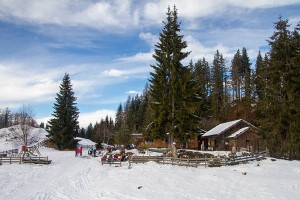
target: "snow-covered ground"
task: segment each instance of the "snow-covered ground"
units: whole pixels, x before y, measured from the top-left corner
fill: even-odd
[[[202,166],[195,168],[156,164],[153,161],[146,164],[133,164],[131,169],[128,168],[128,163],[122,163],[121,167],[105,165],[101,165],[99,157],[88,157],[86,149],[83,153],[83,157],[75,157],[74,151],[58,151],[44,147],[40,148],[42,156],[48,156],[53,162],[49,165],[21,164],[4,164],[0,166],[0,200],[34,200],[58,199],[73,200],[95,199],[124,200],[132,200],[155,199],[160,200],[187,199],[220,199],[224,200],[241,199],[269,200],[272,199],[300,199],[300,161],[291,161],[279,160],[273,161],[269,158],[266,160],[253,162],[245,164],[215,168],[206,168]]]

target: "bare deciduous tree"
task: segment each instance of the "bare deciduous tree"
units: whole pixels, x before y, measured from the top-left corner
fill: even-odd
[[[32,130],[36,124],[35,120],[33,118],[33,112],[31,108],[27,106],[23,105],[19,112],[16,112],[14,116],[14,122],[15,126],[11,127],[10,129],[15,137],[21,139],[22,144],[26,146],[28,145],[28,139]]]

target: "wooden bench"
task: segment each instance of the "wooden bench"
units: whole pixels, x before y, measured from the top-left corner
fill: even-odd
[[[110,166],[113,165],[117,165],[121,166],[121,161],[117,159],[108,159],[104,160],[101,160],[101,164],[104,165],[105,164],[109,164]]]
[[[22,160],[23,162],[23,163],[38,164],[51,164],[52,160],[49,160],[48,157],[26,157]]]

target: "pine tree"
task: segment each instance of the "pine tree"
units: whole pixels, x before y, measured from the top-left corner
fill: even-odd
[[[48,122],[50,127],[50,137],[53,142],[57,145],[59,149],[71,148],[74,147],[74,137],[76,136],[76,132],[78,132],[78,121],[77,121],[79,113],[75,103],[76,99],[74,95],[70,78],[68,74],[65,74],[60,87],[60,91],[55,99],[56,101],[54,104],[54,111],[52,115],[54,117]]]
[[[255,68],[256,66],[255,75],[255,95],[258,101],[263,99],[264,98],[265,90],[264,92],[266,85],[266,77],[265,73],[266,73],[262,56],[261,57],[261,52],[259,51],[256,61]]]
[[[249,121],[251,119],[249,119],[251,115],[251,77],[251,71],[250,67],[251,65],[250,60],[248,56],[247,51],[245,47],[243,47],[242,52],[241,60],[242,66],[244,73],[244,101],[245,103],[243,104],[245,112],[245,114],[244,119]]]
[[[115,129],[118,130],[121,128],[122,124],[124,124],[124,116],[122,104],[120,103],[117,110],[116,114],[115,123]]]
[[[198,60],[195,64],[194,69],[194,74],[199,86],[199,89],[197,93],[199,94],[199,98],[201,101],[197,110],[197,115],[200,117],[205,118],[209,116],[209,112],[210,104],[209,106],[210,99],[209,101],[210,89],[210,70],[209,63],[203,58],[202,60]]]
[[[84,138],[85,138],[85,136],[86,132],[84,128],[81,128],[80,130],[79,137]]]
[[[288,97],[290,106],[289,109],[289,118],[291,119],[290,124],[291,135],[290,142],[290,150],[289,148],[290,157],[300,160],[300,125],[299,121],[300,117],[300,68],[299,70],[300,62],[300,24],[299,22],[292,33],[291,46],[291,59],[289,64],[290,68],[287,75],[287,79],[289,80],[288,89]]]
[[[288,20],[284,20],[280,17],[278,22],[274,23],[275,31],[268,42],[271,47],[270,58],[268,63],[266,95],[264,102],[265,107],[261,107],[261,111],[265,118],[261,121],[261,125],[264,132],[266,132],[266,137],[268,146],[272,154],[279,156],[287,156],[291,158],[299,157],[299,151],[300,147],[299,142],[299,121],[298,123],[299,112],[299,87],[299,29],[296,28],[293,33],[289,29]]]
[[[244,70],[244,94],[246,101],[250,100],[251,86],[251,72],[250,65],[251,67],[250,59],[249,59],[247,51],[245,47],[244,48],[243,46],[241,59],[242,67]]]
[[[87,128],[85,134],[85,138],[87,139],[91,139],[93,135],[94,128],[92,124],[93,123],[90,123]]]
[[[167,18],[167,22],[164,22],[164,28],[160,34],[159,41],[155,46],[156,46],[155,52],[153,56],[156,61],[156,65],[153,65],[154,72],[150,73],[151,77],[150,81],[151,109],[153,113],[153,122],[151,125],[151,133],[154,138],[165,138],[167,133],[169,133],[169,143],[173,143],[174,135],[179,141],[183,142],[182,135],[192,131],[192,127],[191,124],[194,124],[194,118],[190,118],[189,125],[184,124],[187,120],[187,118],[193,116],[196,109],[193,102],[196,98],[194,79],[189,68],[182,65],[181,61],[187,57],[190,53],[182,51],[188,46],[184,40],[183,42],[183,36],[179,35],[180,29],[180,23],[178,23],[177,10],[175,5],[173,11],[168,7]]]
[[[241,100],[241,80],[240,71],[242,63],[241,62],[241,57],[240,50],[238,49],[232,60],[231,65],[231,74],[232,82],[233,94],[233,98],[232,98],[235,103],[236,103],[237,107],[238,107]],[[237,117],[238,116],[239,114],[237,113]],[[238,109],[237,110],[238,112]]]
[[[226,106],[225,95],[226,95],[224,87],[224,82],[225,62],[223,56],[219,53],[218,49],[214,57],[211,75],[212,75],[211,80],[212,87],[211,92],[212,99],[211,100],[211,107],[212,115],[215,120],[216,125],[217,124],[221,122],[226,121],[227,117],[225,116],[229,113],[226,113]]]
[[[128,127],[124,124],[125,125],[122,125],[120,129],[118,131],[114,137],[115,142],[118,144],[122,144],[126,146],[129,144],[130,144],[131,140],[131,133]]]

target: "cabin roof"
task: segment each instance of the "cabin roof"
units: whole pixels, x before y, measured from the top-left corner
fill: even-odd
[[[235,138],[241,135],[250,129],[250,127],[245,127],[243,128],[242,128],[235,132],[226,138],[232,139],[230,138]]]
[[[237,120],[236,120],[224,123],[218,125],[212,129],[206,132],[203,136],[203,137],[216,136],[220,135],[220,134],[228,129],[241,121],[241,119]]]

